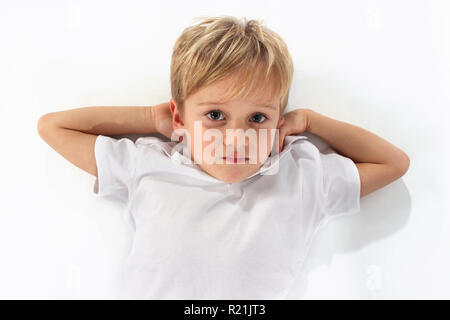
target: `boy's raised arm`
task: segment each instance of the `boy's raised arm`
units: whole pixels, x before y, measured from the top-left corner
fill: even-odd
[[[128,134],[141,134],[158,132],[157,127],[157,120],[158,114],[170,112],[167,102],[156,106],[128,107],[85,107],[49,113],[42,116],[38,119],[37,129],[40,136],[56,151],[73,164],[83,170],[97,177],[97,168],[94,149],[98,134],[110,136]]]
[[[404,175],[408,169],[410,160],[407,154],[402,150],[384,139],[373,133],[360,127],[341,121],[327,117],[308,108],[307,112],[308,116],[308,131],[319,136],[327,142],[330,146],[343,155],[353,160],[358,170],[361,182],[360,195],[362,197],[390,183]]]

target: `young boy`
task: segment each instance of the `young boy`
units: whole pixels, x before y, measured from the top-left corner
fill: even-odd
[[[38,124],[39,134],[51,147],[78,167],[95,176],[94,194],[122,203],[134,233],[133,245],[124,265],[121,297],[152,299],[282,299],[286,296],[304,261],[315,232],[331,218],[360,211],[360,198],[400,178],[408,170],[409,158],[403,151],[369,131],[350,124],[329,118],[310,109],[297,109],[284,114],[293,72],[293,64],[286,45],[277,34],[254,21],[242,22],[232,17],[205,18],[200,24],[188,27],[176,41],[172,56],[171,71],[172,98],[169,102],[150,107],[88,107],[50,113],[40,117]],[[114,139],[110,135],[145,134],[157,132],[172,139],[168,141],[155,137],[140,137],[134,142],[128,138]],[[333,148],[321,151],[310,140],[310,133],[320,137]]]

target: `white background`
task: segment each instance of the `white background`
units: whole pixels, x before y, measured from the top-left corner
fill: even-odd
[[[318,233],[290,299],[413,299],[450,298],[450,235],[449,198],[450,46],[450,6],[448,1],[241,1],[128,1],[1,1],[0,6],[0,119],[2,180],[0,186],[0,298],[55,298],[66,299],[111,297],[119,264],[125,257],[131,245],[131,232],[122,215],[122,207],[92,196],[94,177],[74,166],[50,147],[39,137],[36,127],[38,118],[45,113],[86,106],[138,106],[158,104],[170,100],[169,66],[174,41],[196,16],[230,15],[258,19],[283,37],[294,60],[295,69],[288,109],[307,107],[325,115],[360,126],[375,133],[404,150],[411,158],[410,170],[399,180],[361,199],[361,213],[333,220]]]

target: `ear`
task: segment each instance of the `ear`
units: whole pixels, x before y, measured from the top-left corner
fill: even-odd
[[[172,127],[173,131],[177,130],[178,129],[184,129],[184,124],[182,120],[181,114],[175,101],[172,97],[169,102],[169,108],[172,114]],[[182,142],[183,140],[183,136],[179,136],[178,142]]]
[[[175,130],[179,128],[184,128],[184,124],[181,118],[181,115],[177,105],[174,99],[172,97],[169,102],[169,107],[171,111],[172,115],[172,121],[173,129]]]

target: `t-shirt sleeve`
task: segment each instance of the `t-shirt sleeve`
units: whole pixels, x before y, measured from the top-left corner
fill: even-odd
[[[131,182],[134,175],[137,152],[137,146],[133,141],[127,138],[115,139],[108,136],[98,135],[95,144],[95,156],[98,174],[95,178],[93,190],[93,195],[99,197],[104,197],[111,200],[123,203],[127,203],[129,198]]]
[[[319,193],[319,199],[323,206],[324,212],[324,216],[327,220],[332,217],[348,214],[356,213],[360,211],[360,179],[358,170],[355,163],[349,158],[339,154],[330,148],[325,152],[319,152],[319,170],[320,174]]]

